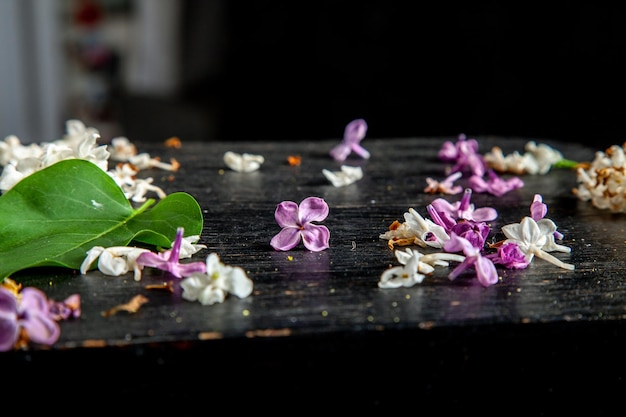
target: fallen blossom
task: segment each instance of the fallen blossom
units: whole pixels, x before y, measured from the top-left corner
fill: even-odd
[[[362,158],[369,159],[370,154],[360,143],[365,137],[368,127],[367,122],[363,119],[356,119],[346,125],[343,138],[341,142],[330,150],[330,156],[338,162],[342,162],[346,160],[349,155],[353,152]]]
[[[363,178],[363,173],[362,168],[358,166],[354,167],[352,166],[342,165],[339,171],[331,171],[327,169],[323,169],[322,171],[325,177],[337,188],[349,185]]]
[[[452,271],[448,276],[450,280],[455,280],[460,274],[473,267],[479,282],[486,287],[494,284],[498,282],[498,273],[491,259],[481,254],[482,248],[476,248],[466,239],[451,232],[450,238],[445,244],[444,249],[449,252],[455,252],[462,251],[466,258],[457,266]]]
[[[258,170],[264,162],[264,158],[262,155],[258,155],[246,153],[239,154],[231,151],[226,151],[223,157],[224,163],[231,169],[237,172],[248,173],[253,172]]]
[[[329,208],[326,202],[322,198],[316,197],[307,197],[301,201],[300,205],[292,201],[284,201],[278,204],[275,211],[275,219],[282,230],[271,239],[270,244],[275,250],[287,251],[298,245],[301,240],[307,249],[313,251],[319,251],[329,248],[329,243],[330,233],[327,227],[313,223],[325,220],[329,213]]]
[[[440,182],[430,177],[426,178],[427,185],[424,190],[425,193],[436,194],[442,193],[445,194],[450,194],[452,195],[457,194],[463,191],[463,187],[459,185],[454,185],[454,182],[462,177],[463,173],[459,171],[450,175]]]
[[[179,263],[184,232],[184,228],[180,227],[177,230],[176,237],[171,249],[158,253],[147,251],[142,253],[137,257],[136,262],[140,268],[147,267],[156,268],[170,273],[177,278],[183,278],[197,272],[204,273],[206,269],[205,263],[197,261],[183,264]]]
[[[223,302],[228,294],[233,294],[240,298],[244,298],[250,295],[253,289],[253,282],[241,267],[234,267],[221,262],[219,256],[215,253],[211,253],[206,258],[206,273],[195,273],[185,278],[181,281],[180,285],[183,290],[182,297],[189,301],[198,301],[204,305],[210,305]]]

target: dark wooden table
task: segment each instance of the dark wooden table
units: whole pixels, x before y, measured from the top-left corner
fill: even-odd
[[[448,281],[449,268],[437,268],[435,274],[412,288],[380,289],[376,285],[383,270],[398,263],[381,234],[411,206],[426,217],[426,204],[440,196],[423,193],[427,176],[443,179],[445,166],[436,156],[445,138],[365,139],[362,144],[372,155],[368,161],[352,155],[344,164],[363,167],[364,178],[348,187],[334,188],[322,174],[322,169],[340,169],[327,153],[339,140],[292,143],[221,142],[184,143],[181,149],[170,149],[160,144],[137,144],[140,151],[182,163],[175,175],[156,169],[142,172],[168,193],[184,190],[197,198],[206,219],[200,242],[209,247],[193,256],[198,261],[215,251],[226,264],[243,267],[254,282],[254,293],[243,300],[231,295],[224,303],[208,306],[183,300],[176,284],[174,293],[145,289],[146,285],[177,279],[149,270],[138,283],[129,276],[117,277],[52,269],[24,271],[14,278],[45,290],[49,297],[59,300],[78,292],[82,297],[82,317],[63,322],[60,341],[50,348],[37,347],[0,354],[0,367],[11,370],[12,387],[69,400],[78,396],[94,399],[100,407],[120,408],[124,398],[144,411],[173,406],[179,416],[205,409],[197,403],[224,401],[233,410],[301,411],[314,409],[377,410],[403,409],[425,412],[433,404],[440,411],[482,410],[503,413],[515,408],[537,416],[587,408],[596,415],[611,411],[624,391],[626,291],[626,215],[602,211],[572,195],[577,180],[574,171],[553,168],[546,176],[523,176],[525,186],[502,197],[474,193],[472,203],[497,207],[499,214],[492,230],[525,217],[534,193],[540,193],[572,254],[556,254],[577,268],[568,272],[538,258],[525,270],[499,270],[503,281],[485,289],[471,275]],[[324,224],[331,230],[330,249],[316,253],[306,251],[302,245],[288,252],[274,251],[268,242],[279,229],[274,219],[274,207],[283,200],[299,201],[308,196],[324,197],[331,209]],[[226,168],[221,157],[228,150],[264,155],[266,163],[255,173],[238,173]],[[527,138],[478,137],[481,154],[498,144],[506,152],[523,151]],[[591,161],[596,150],[577,145],[534,139],[553,146],[572,160]],[[105,318],[101,313],[139,294],[149,299],[136,314],[122,312]],[[291,166],[286,162],[289,155],[301,155],[301,166]],[[459,196],[444,197],[455,202]]]

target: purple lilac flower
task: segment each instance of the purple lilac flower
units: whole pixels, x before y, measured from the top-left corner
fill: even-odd
[[[512,242],[507,242],[496,247],[497,252],[485,256],[495,264],[501,264],[510,269],[524,269],[531,263],[529,261],[516,243]]]
[[[470,242],[472,246],[480,250],[480,249],[484,248],[485,243],[490,231],[490,227],[484,222],[476,222],[472,220],[461,220],[451,228],[450,233],[454,233],[459,236],[464,238]]]
[[[284,201],[277,205],[275,212],[275,219],[282,230],[272,238],[270,244],[276,250],[288,251],[298,245],[301,239],[307,249],[313,251],[320,251],[329,247],[330,232],[325,226],[312,223],[312,222],[325,220],[329,213],[329,208],[326,202],[322,198],[316,197],[306,197],[299,205],[292,201]]]
[[[530,206],[530,210],[531,216],[533,220],[538,221],[546,216],[548,211],[547,206],[544,202],[543,204],[542,196],[539,194],[535,194],[532,202]]]
[[[50,312],[47,297],[42,291],[32,287],[25,287],[18,296],[5,288],[0,287],[0,351],[10,351],[23,336],[36,343],[51,345],[57,341],[60,335],[60,327]]]
[[[466,188],[460,201],[453,203],[449,202],[443,198],[436,198],[431,204],[435,211],[436,211],[446,224],[452,225],[452,222],[456,223],[459,220],[471,220],[477,222],[485,222],[493,220],[497,217],[497,211],[491,207],[484,207],[475,209],[474,205],[470,203],[472,193],[472,189]]]
[[[471,188],[477,192],[486,192],[497,196],[501,196],[514,189],[522,188],[524,185],[523,181],[518,177],[513,177],[507,180],[505,180],[498,176],[494,170],[491,169],[487,171],[487,181],[482,177],[484,176],[474,175],[468,179]]]
[[[438,154],[439,158],[445,162],[452,162],[456,164],[451,169],[451,173],[459,172],[468,173],[471,175],[483,176],[487,166],[483,156],[478,153],[478,143],[476,139],[468,139],[464,134],[460,134],[456,143],[449,141],[444,142]]]
[[[189,276],[194,273],[206,273],[206,266],[205,262],[197,261],[184,264],[179,263],[180,251],[184,233],[184,229],[180,226],[177,230],[176,237],[171,249],[160,253],[149,252],[144,252],[137,257],[136,261],[140,268],[147,266],[163,270],[169,272],[177,278],[181,278]]]
[[[81,313],[81,302],[79,294],[73,294],[68,297],[64,300],[60,302],[53,300],[48,300],[49,310],[52,317],[56,320],[62,320],[72,318],[76,318],[80,317]]]
[[[330,154],[337,162],[342,162],[353,152],[365,159],[370,158],[370,153],[360,145],[361,140],[365,137],[368,126],[364,119],[356,119],[351,122],[345,127],[344,136],[342,142],[331,149]]]
[[[444,249],[448,252],[455,252],[462,251],[465,256],[465,260],[458,265],[448,276],[450,280],[454,280],[463,272],[472,267],[475,269],[476,275],[479,282],[484,286],[489,286],[498,282],[498,275],[494,263],[487,257],[481,255],[481,250],[473,246],[468,240],[453,233],[451,233],[450,239],[444,245]]]
[[[548,209],[546,204],[543,202],[542,195],[538,194],[535,194],[533,200],[531,204],[530,209],[531,218],[537,222],[544,218],[547,214]],[[563,239],[564,235],[557,230],[555,230],[553,234],[555,239],[559,240]]]
[[[454,225],[455,226],[457,222],[453,216],[443,213],[438,212],[432,204],[427,205],[427,210],[433,222],[438,225],[444,228],[448,234]]]

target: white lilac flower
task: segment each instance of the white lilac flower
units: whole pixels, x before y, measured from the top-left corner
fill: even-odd
[[[420,273],[429,274],[433,272],[435,266],[441,266],[445,267],[449,266],[449,261],[462,262],[465,258],[464,256],[452,253],[442,252],[423,254],[416,250],[410,248],[406,248],[402,251],[396,249],[395,253],[396,257],[401,264],[405,265],[410,257],[415,256],[419,256],[418,270]]]
[[[435,266],[449,266],[448,261],[463,262],[466,257],[456,254],[443,252],[439,253],[423,254],[416,250],[409,248],[402,250],[397,250],[394,252],[398,262],[403,266],[398,266],[389,268],[382,273],[378,284],[379,288],[390,288],[409,287],[422,282],[426,275],[433,274]]]
[[[110,157],[112,160],[124,162],[129,161],[131,157],[137,155],[137,149],[135,145],[126,137],[116,137],[111,140],[111,143],[109,147]]]
[[[0,192],[5,192],[12,188],[16,184],[23,179],[26,175],[21,172],[17,170],[15,163],[11,162],[5,166],[0,177]]]
[[[198,252],[202,249],[206,249],[208,247],[203,244],[196,244],[199,240],[200,236],[198,235],[194,235],[190,236],[184,237],[181,241],[179,256],[180,259],[189,258],[193,255]],[[171,245],[174,246],[174,240]]]
[[[23,145],[20,140],[16,135],[10,135],[5,137],[3,141],[0,141],[0,166],[5,166],[11,162],[17,163],[15,162],[28,158],[32,158],[37,159],[42,155],[43,151],[39,145],[34,143],[27,145]]]
[[[413,285],[421,283],[425,277],[425,274],[419,272],[419,261],[422,254],[416,251],[408,256],[397,257],[399,261],[402,265],[389,268],[384,271],[381,275],[377,286],[384,289],[404,287],[412,287]]]
[[[177,160],[172,158],[169,163],[163,162],[157,157],[154,158],[150,156],[150,154],[144,152],[136,155],[133,155],[128,158],[128,162],[134,165],[141,170],[153,168],[157,168],[162,169],[168,171],[176,171],[180,168],[180,164]]]
[[[149,192],[155,192],[160,199],[166,198],[166,193],[159,187],[152,184],[153,180],[152,176],[144,179],[135,179],[133,186],[123,190],[129,199],[135,202],[140,203],[145,202],[147,199],[146,194]]]
[[[525,150],[534,157],[537,167],[536,174],[543,175],[549,172],[552,166],[563,159],[563,156],[561,152],[545,144],[537,144],[533,141],[528,141],[525,146]]]
[[[626,157],[623,146],[612,145],[604,152],[597,152],[594,160],[587,166],[579,166],[577,169],[577,176],[578,188],[573,190],[574,194],[582,201],[591,201],[592,205],[597,208],[610,210],[612,212],[626,212]]]
[[[404,213],[405,223],[394,222],[390,225],[389,230],[384,233],[379,235],[379,238],[384,239],[389,241],[390,248],[395,244],[405,245],[414,244],[424,247],[442,248],[444,244],[449,238],[445,228],[437,224],[429,219],[425,219],[417,212],[413,208],[409,208],[408,212]]]
[[[510,173],[518,175],[525,174],[538,175],[543,175],[549,172],[554,165],[563,160],[563,155],[557,150],[545,144],[538,144],[533,141],[528,141],[525,146],[526,153],[520,154],[517,150],[505,156],[500,147],[494,146],[491,151],[485,154],[484,158],[488,166],[501,173]]]
[[[241,267],[235,267],[223,264],[216,253],[211,253],[206,260],[206,273],[194,273],[180,282],[180,285],[183,290],[182,297],[189,301],[198,301],[204,305],[210,305],[223,302],[228,294],[233,294],[240,298],[244,298],[250,295],[253,289],[253,282]]]
[[[264,162],[264,157],[260,155],[251,154],[247,153],[240,154],[230,151],[226,151],[223,157],[224,163],[231,169],[238,172],[248,173],[253,172],[259,169]]]
[[[132,270],[134,274],[134,281],[140,281],[143,267],[137,263],[137,259],[143,252],[150,252],[146,249],[133,247],[126,247],[118,246],[105,248],[101,246],[95,246],[87,251],[87,255],[82,263],[80,269],[81,274],[87,273],[96,259],[98,259],[97,267],[103,274],[113,276],[120,276]]]
[[[547,252],[545,250],[555,250],[563,252],[570,252],[570,248],[562,245],[558,245],[554,244],[554,232],[556,228],[551,220],[543,219],[539,223],[527,216],[522,219],[520,223],[509,224],[502,227],[502,231],[507,238],[503,243],[516,243],[521,251],[529,262],[536,256],[564,269],[573,270],[574,265],[563,262]]]
[[[327,169],[323,169],[322,171],[325,177],[331,182],[333,186],[338,187],[346,186],[351,184],[363,178],[363,172],[361,167],[355,166],[357,167],[342,165],[339,171],[331,171]]]
[[[85,138],[78,145],[75,151],[75,157],[92,162],[106,172],[108,169],[108,161],[110,154],[107,149],[107,145],[97,145],[97,140],[100,139],[100,135],[96,133]]]

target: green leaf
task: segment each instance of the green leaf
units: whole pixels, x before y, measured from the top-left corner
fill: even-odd
[[[121,189],[108,174],[91,162],[78,159],[72,159],[59,162],[26,177],[0,197],[0,281],[18,271],[32,267],[47,266],[56,266],[79,269],[87,251],[94,246],[127,246],[133,241],[143,244],[169,248],[174,239],[177,227],[183,227],[186,235],[198,235],[202,232],[203,217],[197,201],[188,194],[180,192],[171,194],[154,205],[154,200],[149,200],[138,209],[133,208]]]

